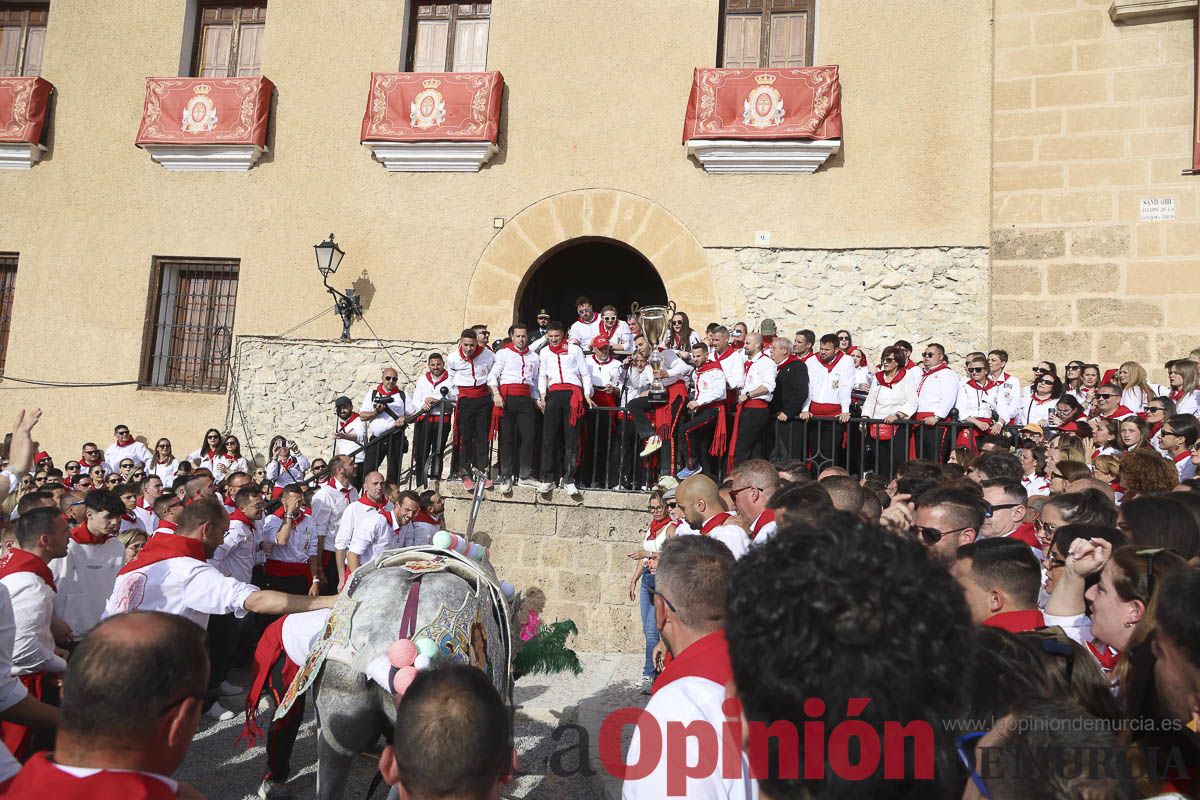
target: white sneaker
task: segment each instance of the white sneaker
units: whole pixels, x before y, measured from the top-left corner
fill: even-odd
[[[215,721],[225,721],[234,719],[237,715],[234,711],[226,709],[218,703],[214,703],[210,709],[204,713],[205,718]]]
[[[263,800],[287,800],[292,796],[286,785],[281,782],[268,780],[264,780],[260,786],[258,792],[258,796]]]
[[[647,457],[662,448],[662,443],[658,436],[653,436],[648,439],[644,448],[640,453],[640,457]]]
[[[540,484],[532,478],[521,478],[517,483],[518,486],[532,488],[539,488]]]
[[[231,684],[227,681],[223,681],[220,685],[219,689],[222,697],[241,695],[244,691],[243,688]]]
[[[553,490],[553,484],[549,482],[544,481],[538,485],[537,491],[542,494],[550,494]]]
[[[573,482],[569,483],[566,483],[563,488],[569,496],[576,497],[581,496],[581,493],[575,484]]]
[[[512,485],[511,481],[506,479],[499,486],[499,492],[504,495],[509,495],[512,491]]]

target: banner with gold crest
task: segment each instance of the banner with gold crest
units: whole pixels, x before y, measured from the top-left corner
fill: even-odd
[[[41,77],[0,77],[0,142],[39,144],[46,119],[48,103],[53,86]]]
[[[136,144],[196,144],[265,145],[273,85],[268,79],[259,76],[234,78],[147,78],[146,102]]]
[[[683,141],[699,139],[834,139],[842,136],[839,75],[837,65],[802,68],[774,69],[741,68],[733,69],[696,68],[685,118]]]
[[[494,71],[463,73],[372,73],[370,91],[361,131],[361,141],[409,142],[450,141],[497,141],[503,82],[501,73]]]

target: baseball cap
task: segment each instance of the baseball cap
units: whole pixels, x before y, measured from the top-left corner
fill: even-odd
[[[1037,434],[1041,434],[1045,432],[1041,425],[1035,423],[1031,423],[1025,425],[1021,430],[1021,432],[1027,432]]]
[[[340,396],[335,399],[335,407],[349,406],[353,406],[353,401],[348,397],[344,396]]]
[[[760,334],[771,336],[775,336],[777,331],[775,321],[769,318],[762,319],[760,326]]]
[[[602,347],[606,347],[610,345],[609,338],[602,336],[595,336],[592,341],[592,348]]]

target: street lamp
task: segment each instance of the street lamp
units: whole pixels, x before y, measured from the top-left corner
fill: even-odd
[[[329,277],[336,273],[345,253],[334,240],[334,235],[332,232],[327,240],[314,246],[318,270],[322,276],[325,288],[335,299],[334,311],[341,317],[343,323],[342,340],[350,340],[350,326],[355,317],[362,317],[361,299],[355,295],[354,289],[349,288],[344,295],[329,285]]]

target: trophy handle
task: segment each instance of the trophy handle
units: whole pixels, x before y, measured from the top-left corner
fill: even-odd
[[[635,301],[631,305],[631,314],[637,317],[640,307],[639,303]]]
[[[667,304],[671,317],[676,313],[676,304],[672,301],[668,301]]]

